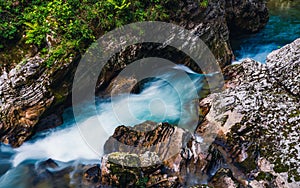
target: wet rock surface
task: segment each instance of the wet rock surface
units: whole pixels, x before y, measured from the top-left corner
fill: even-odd
[[[209,179],[213,184],[221,184],[215,180],[219,178],[214,178],[216,171],[226,163],[222,153],[213,145],[209,148],[204,144],[200,142],[188,131],[178,127],[165,123],[156,124],[152,122],[146,122],[132,128],[123,126],[118,127],[115,131],[114,135],[109,139],[105,145],[105,151],[107,154],[102,158],[101,171],[102,179],[101,184],[108,186],[127,187],[143,186],[150,187],[185,187],[198,185],[203,188]],[[237,180],[232,176],[234,183],[238,185]],[[233,173],[229,170],[225,170],[227,174]],[[152,125],[152,130],[147,129]]]
[[[102,175],[102,184],[109,186],[133,187],[135,186],[158,187],[176,187],[186,185],[191,185],[195,182],[205,181],[207,177],[205,168],[210,163],[205,160],[206,154],[201,152],[201,146],[195,140],[189,132],[181,128],[173,126],[167,123],[157,124],[150,122],[146,122],[131,128],[123,126],[117,128],[113,136],[106,142],[105,149],[106,154],[102,159],[101,169]],[[197,176],[192,178],[190,174]],[[149,132],[150,125],[152,127]]]

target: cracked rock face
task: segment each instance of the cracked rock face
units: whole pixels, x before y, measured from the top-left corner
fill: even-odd
[[[39,58],[34,58],[31,62],[13,69],[8,73],[3,74],[0,78],[0,93],[1,99],[0,103],[1,109],[0,131],[1,141],[7,144],[17,145],[25,140],[31,132],[34,126],[38,121],[39,116],[44,112],[46,108],[50,106],[53,101],[53,99],[46,87],[49,81],[43,73],[43,70],[40,66],[43,60]],[[18,137],[14,137],[13,134],[18,135]]]
[[[38,55],[27,60],[22,64],[20,64],[7,73],[4,71],[0,78],[0,132],[1,142],[12,145],[14,147],[21,145],[26,139],[32,135],[36,128],[36,125],[39,121],[41,116],[47,113],[50,108],[56,107],[56,104],[66,99],[70,92],[68,91],[71,87],[72,82],[70,82],[71,77],[69,77],[70,71],[76,62],[72,60],[50,68],[46,68],[45,59],[38,56]],[[57,122],[58,118],[54,118],[53,121],[49,121],[44,125],[54,123],[49,127],[61,124],[61,121]],[[51,112],[53,113],[60,110],[56,109]]]

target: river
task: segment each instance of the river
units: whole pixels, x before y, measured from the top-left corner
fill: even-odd
[[[64,114],[64,124],[58,128],[41,132],[17,149],[13,149],[8,146],[0,145],[0,187],[6,188],[15,187],[21,188],[34,187],[53,187],[54,184],[59,187],[70,184],[74,186],[76,182],[72,180],[79,164],[91,164],[100,163],[102,153],[101,149],[97,152],[93,151],[85,142],[82,138],[72,116],[72,109],[67,109]],[[270,11],[270,20],[264,29],[257,33],[244,35],[236,37],[232,40],[232,44],[236,58],[236,64],[245,58],[252,58],[263,63],[268,53],[285,45],[300,37],[300,1],[289,1],[271,0],[268,4]],[[114,101],[118,103],[118,107],[127,105],[129,100],[131,109],[122,116],[123,120],[127,121],[126,125],[134,125],[147,120],[158,121],[167,121],[171,123],[178,122],[178,118],[184,111],[183,118],[184,123],[194,121],[195,113],[192,101],[196,98],[193,94],[186,92],[180,94],[171,86],[166,83],[159,80],[155,80],[146,85],[140,94],[131,94],[128,99],[121,96],[115,98]],[[119,118],[111,107],[112,99],[97,99],[98,115],[88,113],[88,107],[84,107],[86,112],[82,114],[82,122],[76,122],[80,125],[83,122],[89,121],[91,125],[99,120],[106,123],[105,134],[99,136],[98,140],[95,140],[101,148],[113,131],[120,123]],[[188,73],[197,91],[201,90],[203,75],[195,73],[190,70],[186,67],[175,67]],[[69,173],[71,178],[60,177],[56,180],[47,179],[46,174],[61,170],[71,166]],[[171,78],[180,90],[184,91],[189,91],[188,85],[182,83],[182,78],[175,77],[170,70],[161,76]],[[41,163],[50,158],[56,161],[59,167],[54,169],[50,167],[46,167],[41,170]],[[126,113],[134,114],[135,118],[126,119]],[[190,110],[182,110],[182,104],[185,104],[185,108]]]
[[[45,183],[51,187],[51,183],[50,179],[44,178],[45,174],[41,173],[41,169],[56,172],[64,169],[73,168],[68,174],[75,173],[78,165],[83,164],[100,164],[103,153],[103,147],[106,141],[113,133],[115,128],[120,125],[133,126],[148,120],[156,122],[167,122],[178,125],[180,127],[198,122],[198,114],[196,106],[196,102],[203,83],[204,74],[199,74],[182,65],[177,65],[163,70],[155,79],[145,83],[142,90],[138,93],[134,93],[124,96],[125,94],[118,95],[111,98],[98,98],[96,104],[98,114],[91,114],[88,106],[82,105],[82,112],[78,118],[76,123],[73,115],[72,108],[67,109],[63,114],[64,124],[54,129],[44,131],[37,134],[31,139],[18,148],[14,149],[1,144],[0,161],[1,176],[0,181],[0,187],[30,187]],[[88,125],[84,129],[88,131],[89,141],[93,133],[97,133],[91,143],[86,143],[86,138],[82,137],[82,126]],[[43,162],[49,159],[53,159],[59,166],[59,168],[53,168],[43,167]],[[69,180],[62,180],[59,184]],[[212,74],[205,76],[214,76]],[[68,183],[72,184],[72,180]]]

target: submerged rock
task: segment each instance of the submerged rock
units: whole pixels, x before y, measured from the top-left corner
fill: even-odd
[[[97,166],[94,166],[86,170],[83,175],[83,185],[91,187],[93,187],[95,186],[93,185],[100,186],[101,178],[101,172],[100,165],[95,165]],[[92,185],[94,186],[91,186]]]

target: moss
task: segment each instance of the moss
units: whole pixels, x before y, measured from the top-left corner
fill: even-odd
[[[204,0],[200,1],[200,3],[200,5],[199,3],[200,7],[205,8],[207,7],[209,2],[207,1],[209,0]]]
[[[274,178],[275,177],[271,174],[267,172],[260,172],[256,178],[256,180],[261,181],[259,180],[263,180],[272,181]]]
[[[297,170],[298,169],[292,169],[294,170],[289,170],[288,175],[289,177],[288,178],[289,182],[293,182],[294,181],[292,180],[299,182],[300,180],[300,175]],[[293,180],[292,179],[293,177]]]
[[[142,169],[140,167],[140,159],[138,155],[134,154],[115,152],[116,153],[111,153],[108,157],[108,159],[110,163],[109,170],[111,171],[111,175],[116,177],[118,180],[118,182],[114,182],[113,185],[118,187],[121,185],[127,187],[146,187],[146,185],[149,179],[149,177],[148,177],[142,173]]]
[[[257,168],[257,166],[255,160],[254,160],[249,157],[248,158],[239,164],[246,172],[250,172],[255,169]]]
[[[66,99],[69,92],[68,90],[69,88],[63,85],[66,84],[67,86],[67,84],[63,82],[64,83],[60,83],[60,87],[58,87],[52,90],[52,91],[54,98],[55,102],[54,100],[54,105],[59,105],[65,102]]]
[[[295,172],[297,173],[294,175],[294,180],[298,182],[300,181],[300,177],[299,173]]]
[[[282,164],[277,164],[279,163],[275,164],[274,169],[275,172],[277,173],[288,172],[289,170],[289,166],[281,163]]]
[[[122,166],[133,167],[139,167],[141,162],[139,156],[135,154],[123,153],[119,152],[115,152],[115,153],[110,154],[108,158],[109,161],[115,164],[118,164]]]
[[[292,118],[300,116],[300,111],[298,110],[294,111],[291,115],[290,113],[289,117]]]
[[[148,177],[140,177],[137,182],[136,181],[135,187],[144,188],[145,188],[149,179]]]
[[[239,132],[238,131],[241,127],[241,123],[238,123],[234,124],[231,128],[231,132],[235,133]]]

